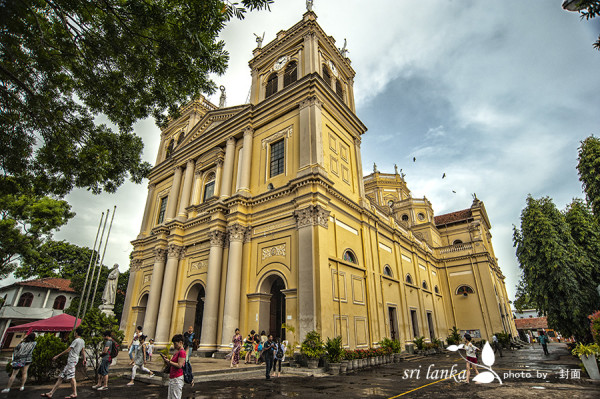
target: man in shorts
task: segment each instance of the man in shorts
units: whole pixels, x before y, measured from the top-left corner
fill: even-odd
[[[60,374],[55,384],[50,392],[42,394],[43,397],[52,398],[54,393],[62,383],[65,380],[70,380],[72,389],[72,394],[66,398],[72,399],[77,397],[77,386],[75,376],[75,369],[81,353],[84,367],[86,365],[85,348],[85,343],[81,336],[84,330],[80,327],[75,329],[74,334],[75,339],[67,349],[59,354],[53,357],[53,361],[55,361],[61,356],[68,353],[68,357],[66,366]]]
[[[111,332],[107,330],[103,335],[105,339],[104,347],[101,356],[101,360],[100,365],[98,369],[98,381],[96,385],[92,386],[92,389],[96,389],[100,391],[108,390],[108,376],[110,364],[112,360],[111,356],[110,356],[113,343]]]

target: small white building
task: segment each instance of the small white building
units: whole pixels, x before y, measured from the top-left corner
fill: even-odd
[[[6,330],[11,327],[30,322],[49,318],[63,313],[64,309],[68,307],[75,296],[75,290],[70,287],[71,280],[59,278],[44,278],[40,279],[19,282],[0,288],[0,296],[4,301],[0,308],[0,333],[2,349],[12,348],[22,340],[22,333],[7,333]]]

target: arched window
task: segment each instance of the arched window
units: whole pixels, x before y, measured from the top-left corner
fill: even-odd
[[[212,173],[206,178],[204,186],[203,202],[207,201],[209,199],[214,196],[215,180],[215,175],[216,174]]]
[[[428,285],[426,281],[424,279],[422,283],[422,288],[426,290],[428,290]]]
[[[32,293],[28,292],[21,294],[17,306],[20,307],[31,307],[34,296]]]
[[[458,239],[453,241],[453,245],[459,245],[463,243],[462,240]]]
[[[339,80],[336,81],[335,89],[336,93],[341,100],[343,100],[343,91],[342,86]]]
[[[289,63],[284,72],[284,87],[286,87],[293,83],[297,81],[297,63],[294,61]]]
[[[406,223],[409,219],[408,215],[407,214],[403,214],[401,218],[402,218],[402,221],[406,221]]]
[[[343,260],[351,263],[358,264],[357,258],[355,254],[349,249],[348,249],[344,251],[343,256]]]
[[[331,86],[331,76],[328,67],[324,64],[322,65],[323,71],[323,78],[328,85]]]
[[[172,154],[174,147],[175,144],[173,139],[172,139],[169,144],[166,151],[166,157],[168,160]]]
[[[393,274],[391,269],[389,265],[385,265],[383,271],[384,276],[393,277]]]
[[[474,291],[470,286],[466,285],[462,285],[458,287],[456,291],[456,295],[474,294]]]
[[[267,81],[265,98],[269,97],[277,92],[278,84],[278,78],[277,73],[274,73],[269,76]]]
[[[183,141],[184,137],[184,133],[182,131],[179,136],[177,141],[177,145],[178,145]]]
[[[407,274],[405,279],[406,283],[413,285],[413,280],[411,275],[409,274]]]
[[[434,287],[434,292],[437,294],[439,294],[439,289],[437,285],[435,286]]]
[[[61,296],[56,297],[52,308],[55,309],[59,310],[63,310],[65,308],[66,298],[64,295],[59,295]]]

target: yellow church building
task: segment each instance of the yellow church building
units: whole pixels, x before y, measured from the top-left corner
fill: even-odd
[[[193,324],[201,353],[227,352],[236,327],[245,335],[254,328],[297,343],[312,329],[327,337],[341,336],[345,347],[370,348],[386,337],[410,343],[417,337],[445,339],[451,326],[489,340],[495,331],[516,334],[504,280],[491,244],[490,223],[483,203],[475,197],[469,208],[435,217],[429,200],[413,198],[402,174],[374,172],[363,177],[361,137],[367,130],[355,113],[353,82],[355,73],[345,51],[336,48],[334,39],[323,31],[311,10],[296,25],[278,33],[275,40],[254,50],[250,64],[252,84],[249,104],[218,108],[203,97],[186,105],[179,117],[162,130],[160,150],[149,178],[148,194],[140,233],[134,242],[129,281],[121,326],[128,342],[138,324],[160,347]],[[285,325],[294,327],[295,332],[286,331]]]

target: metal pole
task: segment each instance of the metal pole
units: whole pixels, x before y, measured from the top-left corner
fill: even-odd
[[[81,297],[79,301],[78,308],[75,320],[73,329],[77,328],[77,321],[79,318],[83,297],[87,288],[88,278],[91,266],[94,260],[95,255],[96,251],[96,246],[102,223],[104,216],[104,212],[102,212],[95,240],[94,245],[87,270],[85,280],[84,286]]]
[[[98,274],[95,286],[94,291],[90,305],[90,310],[93,305],[101,273],[103,262],[104,257],[110,234],[113,221],[115,213],[116,213],[116,206],[115,204],[113,211],[109,228],[106,239],[106,241],[102,256],[100,263],[99,273]]]
[[[87,311],[87,306],[89,298],[91,292],[91,288],[93,284],[94,275],[97,267],[98,261],[98,257],[96,256],[93,269],[92,268],[92,273],[90,279],[90,284],[88,288],[88,291],[86,295],[85,303],[83,309],[82,320],[85,315]],[[107,209],[106,215],[103,226],[100,241],[98,248],[98,254],[99,254],[104,236],[106,225],[110,211]]]

